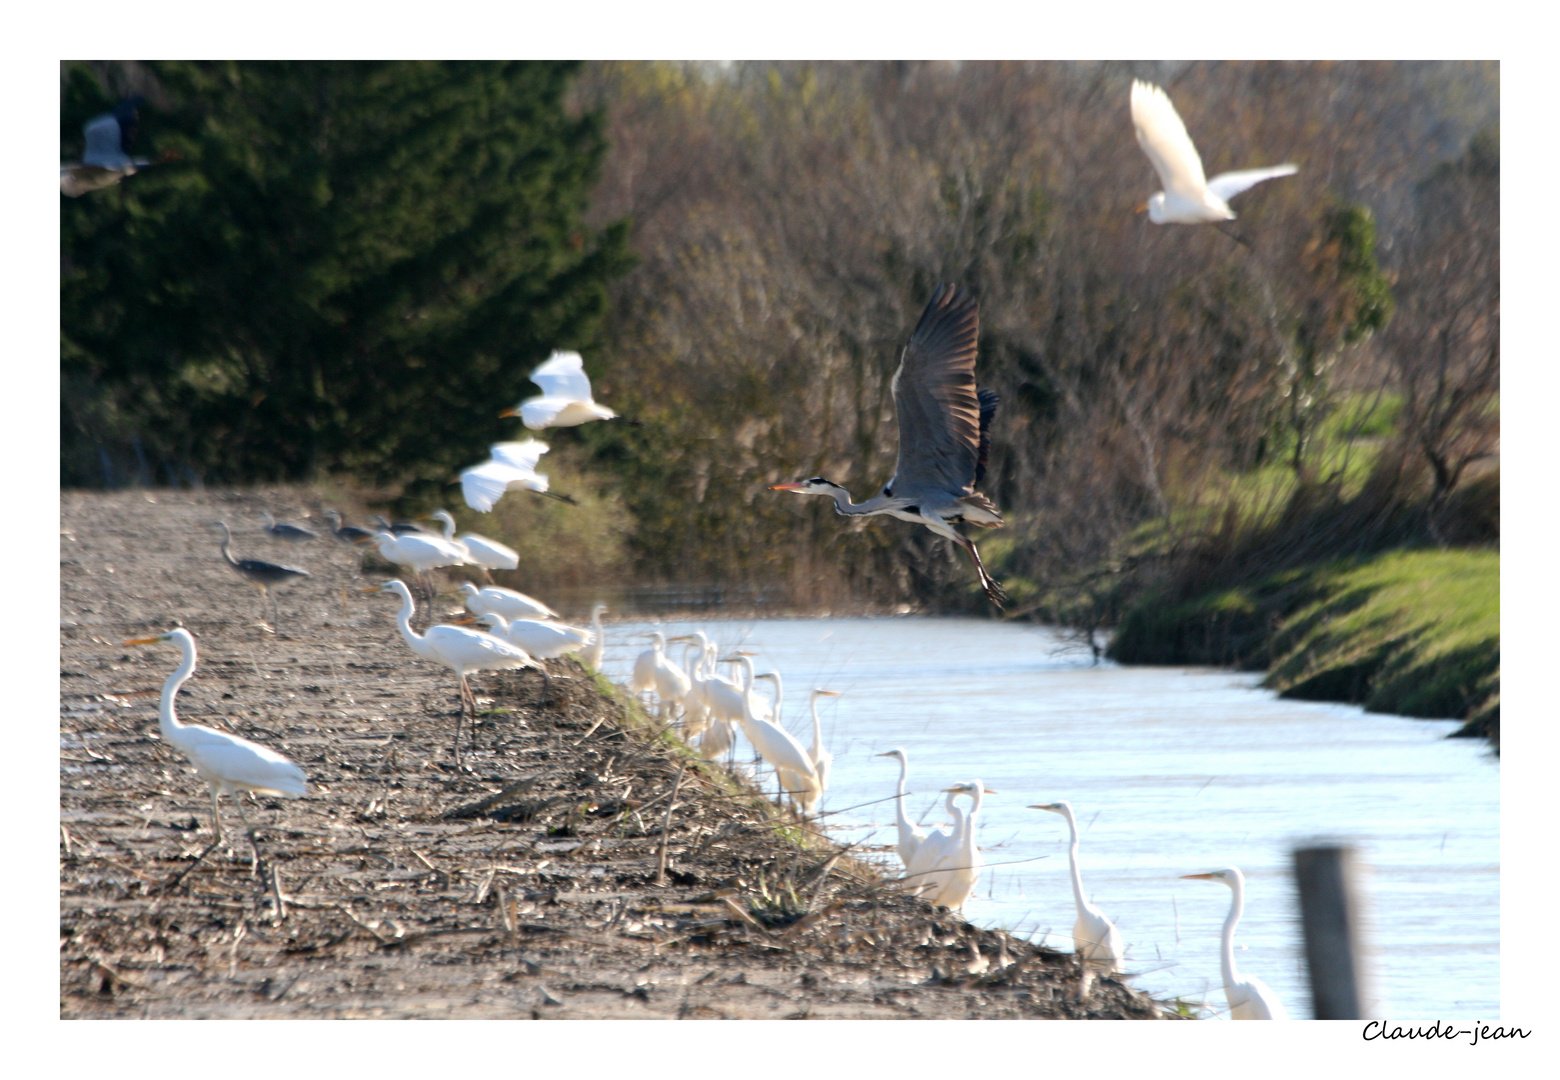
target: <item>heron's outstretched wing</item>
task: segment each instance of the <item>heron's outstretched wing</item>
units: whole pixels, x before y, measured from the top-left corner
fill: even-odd
[[[530,376],[531,380],[543,389],[544,396],[568,398],[586,401],[593,400],[589,379],[584,370],[580,353],[555,350],[546,362],[537,367]]]
[[[1166,193],[1198,202],[1205,185],[1205,176],[1200,157],[1172,103],[1161,88],[1135,79],[1130,96],[1130,108],[1138,142],[1152,163]]]
[[[1220,199],[1227,201],[1234,196],[1265,180],[1295,174],[1299,167],[1291,163],[1272,167],[1235,171],[1219,174],[1207,182],[1209,190]]]
[[[1000,402],[1000,396],[996,390],[984,388],[978,391],[979,411],[979,445],[973,486],[979,488],[988,466],[990,444],[990,423]]]
[[[956,286],[938,285],[907,346],[893,381],[899,436],[898,456],[892,488],[895,496],[934,491],[955,498],[973,491],[979,446],[979,412],[974,376],[978,328],[978,303],[969,293]]]

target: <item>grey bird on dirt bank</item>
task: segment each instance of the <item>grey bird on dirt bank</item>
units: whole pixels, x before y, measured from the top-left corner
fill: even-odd
[[[958,544],[969,553],[986,596],[1000,609],[1006,597],[999,584],[986,572],[975,544],[954,527],[959,523],[998,528],[1004,523],[996,506],[977,489],[985,475],[989,454],[989,425],[1000,399],[994,390],[976,390],[974,371],[978,331],[978,302],[961,288],[940,283],[935,290],[903,354],[892,383],[899,433],[898,456],[894,475],[876,496],[856,504],[847,490],[821,476],[772,486],[772,490],[832,496],[837,513],[846,516],[889,515],[921,524]]]
[[[223,538],[220,547],[223,558],[238,574],[257,588],[262,595],[262,622],[265,617],[265,602],[269,599],[279,622],[279,611],[269,591],[271,587],[302,577],[310,576],[308,571],[299,568],[253,559],[237,559],[230,552],[231,536],[229,528],[224,521],[206,522],[206,525],[222,529]]]
[[[73,198],[115,184],[141,169],[157,163],[148,159],[130,157],[128,151],[134,140],[138,125],[139,108],[145,99],[135,96],[121,101],[114,111],[94,117],[84,125],[86,148],[81,163],[61,164],[60,182],[62,193]]]
[[[265,531],[272,537],[293,544],[308,542],[318,538],[318,534],[306,528],[283,522],[277,522],[273,516],[267,511],[261,511],[266,521]]]

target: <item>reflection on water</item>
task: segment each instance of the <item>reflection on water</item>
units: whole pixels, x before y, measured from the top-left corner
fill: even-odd
[[[1180,995],[1224,1012],[1217,943],[1230,895],[1224,886],[1177,876],[1237,864],[1247,876],[1246,913],[1236,933],[1237,966],[1269,983],[1297,1018],[1310,1015],[1297,908],[1288,868],[1293,845],[1318,838],[1354,841],[1369,863],[1376,983],[1384,1014],[1403,1020],[1498,1016],[1498,764],[1480,741],[1444,739],[1458,724],[1367,714],[1357,707],[1281,700],[1257,686],[1259,675],[1202,669],[1102,666],[1046,627],[964,619],[898,618],[609,623],[606,673],[622,682],[652,628],[672,634],[702,629],[722,645],[755,651],[757,670],[777,669],[786,680],[786,725],[808,745],[807,691],[817,686],[845,693],[820,704],[826,743],[835,756],[825,809],[852,807],[892,795],[898,764],[872,755],[902,746],[911,760],[909,812],[929,825],[943,821],[941,787],[978,777],[999,794],[986,797],[977,834],[987,866],[965,916],[1070,950],[1074,910],[1068,881],[1065,822],[1026,804],[1068,799],[1078,815],[1085,891],[1119,925],[1136,986],[1160,997]],[[892,802],[880,802],[828,818],[842,839],[884,846],[883,860],[896,867]]]

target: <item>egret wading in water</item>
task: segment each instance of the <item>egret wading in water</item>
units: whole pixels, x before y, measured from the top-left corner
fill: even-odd
[[[392,579],[379,586],[369,586],[363,592],[380,592],[398,596],[403,603],[396,619],[404,642],[417,656],[450,667],[457,674],[460,693],[460,707],[457,716],[454,750],[457,764],[461,759],[460,742],[461,725],[468,703],[475,718],[476,703],[467,682],[467,674],[479,670],[498,670],[541,666],[522,649],[490,634],[459,627],[439,624],[430,626],[422,636],[411,629],[411,618],[415,610],[415,603],[408,587],[400,580]]]
[[[1086,996],[1092,978],[1097,975],[1112,975],[1122,970],[1124,948],[1121,935],[1113,923],[1101,910],[1086,899],[1082,885],[1079,858],[1079,835],[1072,807],[1066,800],[1027,807],[1057,813],[1066,820],[1070,832],[1069,853],[1069,868],[1077,915],[1073,930],[1073,941],[1082,976],[1082,993]]]
[[[989,426],[1000,398],[992,389],[977,391],[974,377],[978,332],[978,303],[962,288],[941,284],[936,288],[902,356],[892,384],[899,438],[895,473],[878,495],[857,504],[846,489],[820,476],[770,487],[775,490],[832,496],[837,514],[855,517],[885,514],[921,524],[956,543],[970,555],[985,594],[999,609],[1006,597],[998,583],[987,574],[975,544],[954,527],[961,522],[994,529],[1004,522],[994,503],[977,489],[985,476],[989,455]]]
[[[738,662],[747,674],[744,687],[747,691],[744,707],[739,717],[739,723],[744,734],[763,759],[775,769],[782,791],[797,794],[817,784],[817,772],[805,750],[795,738],[775,721],[756,715],[753,708],[752,685],[755,679],[751,654],[739,652],[725,660]],[[775,673],[769,672],[762,677],[775,679]],[[777,692],[776,705],[781,700]]]
[[[176,716],[175,699],[183,683],[191,677],[197,662],[195,639],[186,629],[179,628],[161,635],[124,641],[124,646],[172,642],[180,648],[183,657],[178,668],[165,681],[161,694],[158,731],[162,739],[179,750],[190,760],[198,776],[209,786],[216,839],[197,859],[196,863],[224,839],[217,794],[226,793],[236,806],[255,851],[252,867],[258,869],[260,857],[258,842],[237,793],[244,791],[279,797],[298,797],[307,793],[305,774],[295,763],[278,753],[250,740],[199,725],[181,723]]]
[[[932,831],[917,849],[905,879],[912,895],[923,896],[935,905],[958,909],[970,896],[978,880],[981,858],[975,839],[976,820],[985,794],[995,794],[978,779],[947,788],[946,808],[955,821],[950,832]],[[971,809],[966,815],[956,807],[955,800],[962,795],[972,799]]]
[[[1183,875],[1183,879],[1216,881],[1228,886],[1232,892],[1231,905],[1223,925],[1221,939],[1221,969],[1231,1020],[1287,1020],[1287,1013],[1274,992],[1256,977],[1242,977],[1237,970],[1234,957],[1233,935],[1243,913],[1244,878],[1239,868],[1229,867],[1207,873]]]
[[[905,810],[906,792],[905,788],[908,771],[907,753],[900,747],[874,756],[898,758],[900,770],[895,799],[895,815],[898,837],[896,850],[907,872],[917,850],[926,837],[926,830],[911,821]],[[953,799],[949,798],[950,812]]]
[[[222,521],[205,523],[210,527],[221,528],[223,537],[220,546],[221,553],[224,559],[236,573],[258,589],[262,597],[261,625],[265,626],[265,601],[269,600],[277,622],[281,622],[275,600],[269,592],[270,588],[302,577],[310,577],[309,572],[300,568],[254,559],[237,559],[230,553],[231,535],[228,526]]]
[[[624,420],[615,411],[594,401],[590,381],[584,370],[582,357],[578,352],[555,350],[546,361],[532,371],[529,379],[544,390],[542,395],[529,398],[514,407],[503,411],[501,417],[519,416],[527,429],[538,430],[554,427],[569,427],[597,420]]]
[[[1237,217],[1226,201],[1264,180],[1296,174],[1298,166],[1291,164],[1229,172],[1205,180],[1201,159],[1172,103],[1160,87],[1135,79],[1131,90],[1130,108],[1137,141],[1150,160],[1164,188],[1139,207],[1156,224],[1192,224],[1228,221]]]

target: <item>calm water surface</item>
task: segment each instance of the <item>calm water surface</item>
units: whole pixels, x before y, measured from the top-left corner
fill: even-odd
[[[778,670],[785,681],[785,724],[806,746],[812,740],[806,695],[816,686],[845,694],[820,701],[825,742],[836,757],[823,809],[845,811],[826,818],[840,838],[883,847],[882,859],[897,869],[892,801],[846,810],[893,794],[898,763],[872,755],[901,746],[910,759],[908,812],[929,826],[946,822],[939,788],[977,777],[989,788],[976,829],[986,867],[964,914],[978,924],[1007,929],[1070,951],[1074,909],[1068,879],[1065,821],[1025,805],[1069,799],[1079,820],[1084,890],[1121,928],[1134,985],[1159,997],[1181,996],[1225,1015],[1217,942],[1231,894],[1223,885],[1177,877],[1234,864],[1247,875],[1246,912],[1236,932],[1236,965],[1270,984],[1294,1017],[1310,1016],[1297,904],[1288,869],[1294,843],[1318,838],[1350,840],[1366,855],[1379,1014],[1402,1019],[1496,1019],[1499,1013],[1499,765],[1481,741],[1444,739],[1458,724],[1368,714],[1356,707],[1282,700],[1258,687],[1259,675],[1207,669],[1100,666],[1050,628],[980,620],[910,617],[887,619],[797,619],[609,624],[605,668],[622,682],[653,628],[671,635],[701,629],[725,647],[754,651],[757,671]],[[741,740],[739,761],[753,756]]]

